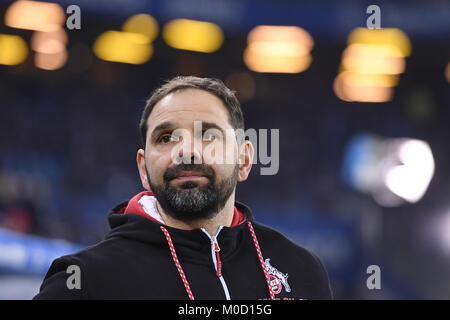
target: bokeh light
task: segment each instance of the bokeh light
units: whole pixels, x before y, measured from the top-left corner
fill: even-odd
[[[148,61],[151,57],[153,53],[153,46],[148,43],[148,38],[142,34],[118,31],[106,31],[97,38],[94,44],[93,48],[95,55],[101,59],[108,61],[135,64],[142,64]]]
[[[343,51],[341,65],[339,69],[339,73],[336,77],[333,84],[333,89],[337,97],[342,100],[348,102],[365,102],[380,103],[389,101],[393,99],[394,93],[393,87],[397,85],[399,81],[398,75],[404,72],[406,67],[405,57],[411,54],[411,45],[409,39],[405,33],[398,29],[393,28],[379,29],[373,29],[357,28],[349,34],[348,43],[348,47]]]
[[[138,14],[131,17],[125,21],[122,27],[122,31],[130,33],[135,33],[143,35],[147,38],[149,43],[153,41],[157,36],[159,31],[159,27],[157,22],[151,15],[147,14]]]
[[[163,37],[166,43],[170,46],[177,49],[209,53],[217,51],[222,45],[224,40],[224,36],[223,32],[219,26],[213,23],[186,19],[177,19],[169,22],[164,26],[163,33]]]
[[[64,50],[56,52],[50,53],[48,53],[36,52],[34,56],[34,62],[36,66],[37,67],[41,69],[48,70],[56,70],[62,68],[65,64],[67,60],[67,52],[65,48]]]
[[[4,34],[0,34],[0,64],[7,65],[16,65],[24,62],[28,55],[28,47],[26,43],[20,36],[14,35]]]
[[[65,21],[65,12],[59,4],[48,2],[32,1],[24,0],[20,0],[12,3],[8,8],[5,14],[5,25],[14,28],[43,31],[50,31],[62,26]]]
[[[314,44],[313,40],[307,31],[299,27],[291,26],[258,26],[251,30],[247,38],[247,47],[244,52],[243,57],[244,62],[250,70],[258,72],[279,73],[299,73],[306,70],[310,66],[312,59],[310,52]]]

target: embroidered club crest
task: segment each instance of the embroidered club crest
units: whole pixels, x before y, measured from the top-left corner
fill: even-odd
[[[270,264],[270,258],[266,258],[268,259],[265,259],[265,264],[267,271],[269,275],[270,283],[272,287],[274,294],[277,294],[281,292],[282,286],[284,286],[286,292],[291,292],[291,289],[287,281],[288,277],[288,273],[284,274]]]

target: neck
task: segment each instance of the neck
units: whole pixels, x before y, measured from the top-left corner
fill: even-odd
[[[200,219],[188,222],[183,221],[176,219],[169,215],[164,212],[164,211],[157,200],[156,206],[159,212],[166,225],[176,228],[184,230],[191,230],[200,228],[204,228],[210,235],[216,235],[219,226],[224,226],[228,227],[231,226],[234,214],[234,209],[235,195],[234,190],[232,194],[226,203],[223,209],[216,214],[213,218],[205,219]]]

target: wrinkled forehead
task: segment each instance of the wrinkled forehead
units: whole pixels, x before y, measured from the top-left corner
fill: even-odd
[[[180,127],[189,128],[194,127],[194,121],[202,121],[216,124],[225,130],[232,129],[229,119],[229,113],[222,100],[213,94],[203,90],[197,89],[184,89],[169,94],[160,100],[154,107],[147,121],[148,132],[151,132],[154,128],[162,123],[170,122]]]

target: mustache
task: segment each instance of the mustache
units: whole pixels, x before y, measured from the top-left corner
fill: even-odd
[[[205,164],[185,164],[183,163],[178,165],[170,167],[166,170],[163,176],[164,181],[168,182],[169,181],[177,177],[177,176],[180,172],[187,171],[192,171],[197,172],[203,175],[213,181],[215,176],[214,170],[209,166]]]

